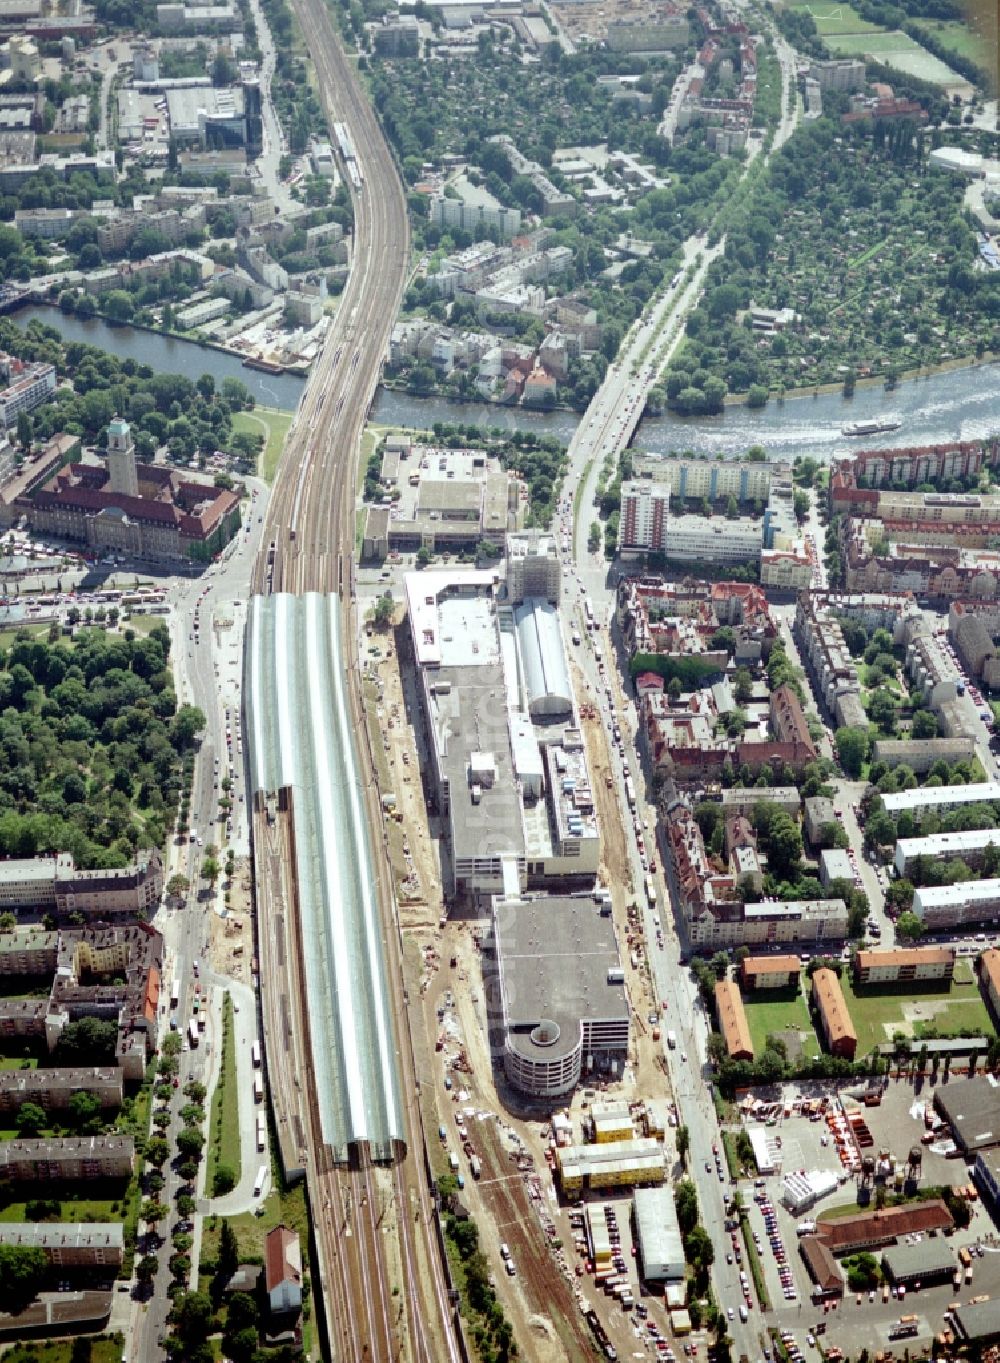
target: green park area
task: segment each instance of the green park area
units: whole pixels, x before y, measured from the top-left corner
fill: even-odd
[[[120,1333],[109,1336],[70,1338],[56,1340],[43,1340],[14,1344],[8,1353],[4,1354],[5,1363],[76,1363],[77,1359],[86,1358],[91,1363],[118,1363],[123,1356],[122,1349],[123,1341]]]
[[[232,419],[234,432],[265,436],[266,440],[258,472],[268,483],[273,482],[279,460],[291,423],[293,414],[285,411],[257,406],[253,411],[235,412]]]
[[[808,1059],[821,1055],[822,1049],[811,1020],[805,998],[800,990],[764,990],[751,995],[744,995],[745,1010],[756,1057],[763,1053],[768,1036],[779,1036],[785,1041],[790,1062],[795,1062],[792,1034],[797,1035],[800,1059]]]
[[[825,38],[830,35],[853,34],[881,31],[877,25],[864,19],[849,5],[830,0],[794,0],[794,3],[786,4],[785,8],[810,15],[820,36]]]
[[[934,983],[923,987],[911,981],[896,986],[888,985],[861,989],[857,993],[847,974],[841,982],[858,1037],[858,1056],[866,1055],[877,1045],[891,1041],[895,1032],[900,1031],[917,1040],[928,1032],[944,1035],[978,1032],[990,1037],[993,1033],[992,1025],[970,965],[965,961],[958,961],[951,988]]]

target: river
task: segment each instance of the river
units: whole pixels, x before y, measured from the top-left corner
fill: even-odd
[[[753,444],[761,444],[772,457],[790,459],[805,454],[824,460],[854,448],[886,448],[980,438],[1000,429],[1000,364],[992,363],[901,382],[891,394],[879,387],[859,388],[849,401],[837,393],[772,400],[761,410],[732,405],[717,417],[682,418],[669,414],[642,421],[635,444],[643,448],[662,452],[686,450],[728,457],[742,453]],[[160,372],[174,372],[195,379],[207,371],[218,381],[228,376],[240,379],[260,404],[293,411],[301,394],[304,380],[294,375],[267,375],[245,367],[236,356],[157,333],[113,325],[99,318],[83,320],[45,305],[26,307],[13,315],[20,326],[34,317],[58,329],[65,340],[79,340],[98,346],[122,358],[132,358]],[[374,419],[381,424],[428,428],[436,422],[472,424],[547,433],[568,443],[578,423],[577,414],[561,411],[543,413],[479,403],[460,403],[444,398],[422,398],[380,388],[375,402]],[[844,438],[840,430],[845,423],[879,417],[893,417],[903,422],[898,430],[861,440]]]

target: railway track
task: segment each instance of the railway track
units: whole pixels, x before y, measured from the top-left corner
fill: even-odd
[[[366,1149],[352,1145],[347,1165],[337,1163],[324,1139],[309,1058],[305,979],[297,921],[285,897],[282,947],[272,944],[272,965],[280,969],[282,984],[266,981],[265,1002],[275,1036],[285,1038],[282,1059],[297,1067],[273,1087],[276,1117],[307,1133],[302,1149],[315,1242],[314,1288],[322,1297],[330,1351],[337,1363],[457,1362],[459,1356],[433,1226],[434,1213],[423,1172],[423,1137],[390,870],[381,837],[382,820],[370,752],[364,750],[365,717],[356,637],[350,621],[354,582],[355,499],[360,441],[407,276],[409,243],[405,197],[389,152],[352,67],[339,46],[326,6],[311,0],[291,0],[315,68],[327,119],[350,127],[361,175],[351,175],[355,220],[353,261],[339,311],[298,406],[276,479],[251,588],[257,593],[338,593],[344,604],[347,690],[354,730],[361,740],[366,812],[371,831],[390,989],[408,1118],[409,1148],[391,1167],[372,1165]],[[277,854],[276,840],[266,837],[262,812],[255,822],[258,861]],[[273,905],[281,879],[258,863],[258,878]]]

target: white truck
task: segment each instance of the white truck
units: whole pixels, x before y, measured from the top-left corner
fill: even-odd
[[[677,1038],[675,1030],[668,1030],[667,1035],[667,1043],[670,1050],[675,1050],[677,1046]]]

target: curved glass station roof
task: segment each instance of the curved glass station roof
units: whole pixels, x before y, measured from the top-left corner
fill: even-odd
[[[296,871],[314,1067],[324,1135],[341,1160],[352,1143],[367,1143],[374,1158],[390,1158],[394,1142],[405,1142],[396,1041],[390,1009],[383,940],[376,895],[371,843],[346,690],[346,664],[341,645],[341,605],[338,597],[313,593],[302,596],[283,594],[253,598],[247,640],[247,714],[253,794],[292,788]]]

